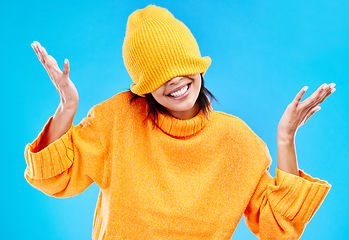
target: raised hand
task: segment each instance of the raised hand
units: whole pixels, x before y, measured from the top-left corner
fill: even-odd
[[[297,129],[301,126],[317,111],[321,109],[319,105],[330,95],[337,89],[334,88],[335,84],[334,83],[328,84],[330,85],[325,84],[321,85],[310,97],[301,102],[303,96],[307,89],[305,86],[296,96],[293,101],[289,104],[280,120],[277,131],[277,166],[279,169],[292,174],[299,175],[299,171],[295,146],[295,136]]]
[[[65,58],[64,68],[62,72],[55,59],[50,55],[48,55],[44,47],[42,47],[38,41],[34,41],[31,45],[38,57],[40,61],[46,70],[52,82],[56,88],[60,96],[61,101],[60,104],[62,108],[72,109],[73,111],[77,109],[79,98],[77,90],[72,82],[69,77],[70,66],[69,65],[69,61]]]
[[[296,96],[293,101],[289,104],[284,113],[279,123],[277,133],[279,138],[289,138],[293,139],[296,133],[297,129],[301,126],[317,111],[321,109],[320,104],[330,95],[337,89],[334,88],[335,84],[333,83],[329,84],[324,84],[319,87],[311,96],[304,100],[305,101],[300,102],[302,98],[308,87],[304,87]]]

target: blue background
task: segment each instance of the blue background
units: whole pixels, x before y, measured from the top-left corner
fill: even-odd
[[[348,120],[349,69],[348,65],[349,47],[349,1],[300,0],[290,1],[199,1],[195,0],[157,1],[41,1],[2,1],[0,10],[1,44],[1,124],[2,128],[1,149],[0,239],[91,239],[93,216],[99,188],[95,184],[78,196],[66,199],[58,199],[47,196],[30,186],[24,179],[25,162],[24,155],[25,145],[34,140],[50,116],[54,114],[59,102],[59,95],[30,45],[35,40],[40,42],[63,68],[64,57],[70,59],[71,69],[70,77],[78,90],[80,101],[73,125],[79,123],[91,107],[130,87],[131,80],[123,64],[122,45],[125,34],[127,18],[135,10],[154,4],[169,9],[175,17],[184,22],[196,37],[202,56],[211,56],[212,63],[205,76],[206,85],[220,101],[214,108],[240,117],[266,142],[274,160],[270,171],[275,177],[276,157],[276,128],[283,111],[303,86],[310,86],[305,98],[323,83],[336,82],[337,91],[322,104],[322,109],[313,115],[306,124],[299,129],[296,139],[299,166],[312,176],[327,180],[333,186],[320,208],[305,229],[302,239],[346,239],[349,226],[348,178],[349,133]],[[256,239],[242,220],[231,239]]]

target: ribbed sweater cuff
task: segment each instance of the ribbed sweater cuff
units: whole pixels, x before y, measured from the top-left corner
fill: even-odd
[[[305,173],[301,170],[299,170],[299,176],[287,173],[277,168],[276,171],[275,185],[270,188],[270,192],[268,198],[269,201],[275,210],[287,218],[291,220],[296,217],[302,219],[308,222],[319,207],[330,189],[331,185],[324,181],[319,179],[313,178]]]
[[[47,122],[38,136],[32,143],[26,145],[25,150],[25,157],[27,164],[26,174],[33,179],[47,179],[56,176],[61,173],[68,169],[72,165],[73,159],[73,147],[71,139],[71,135],[73,124],[70,128],[62,137],[53,142],[45,148],[40,151],[38,151],[40,143],[44,134],[52,120],[53,117],[51,117]]]

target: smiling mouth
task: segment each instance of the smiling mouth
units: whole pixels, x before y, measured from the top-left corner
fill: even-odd
[[[191,83],[188,84],[184,86],[180,89],[167,95],[168,96],[174,98],[179,98],[186,94],[188,90]]]

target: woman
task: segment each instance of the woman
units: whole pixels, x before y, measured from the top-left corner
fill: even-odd
[[[78,93],[69,77],[69,61],[65,61],[63,73],[56,62],[37,41],[32,46],[46,69],[62,100],[54,116],[50,118],[34,142],[26,146],[25,153],[27,164],[25,175],[28,182],[50,196],[67,197],[79,194],[94,182],[101,188],[96,208],[92,239],[230,239],[243,213],[250,229],[259,239],[296,239],[300,237],[305,227],[324,199],[330,187],[327,182],[313,178],[298,169],[294,140],[296,131],[314,113],[320,109],[319,105],[335,90],[334,84],[324,84],[308,98],[301,103],[306,87],[301,90],[287,108],[280,121],[277,132],[277,162],[276,177],[272,178],[268,172],[271,160],[265,143],[239,118],[213,110],[208,97],[213,95],[204,87],[203,77],[212,60],[208,57],[202,57],[195,39],[188,28],[166,9],[152,5],[136,11],[129,16],[123,48],[124,63],[133,81],[130,91],[120,93],[92,108],[79,125],[73,127],[72,123],[78,104]]]

